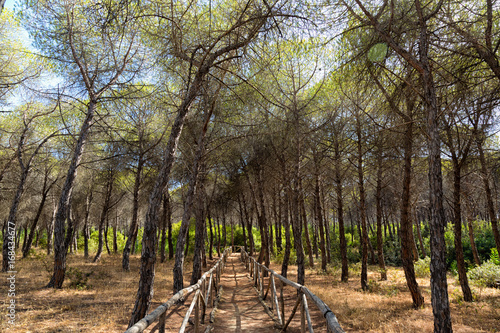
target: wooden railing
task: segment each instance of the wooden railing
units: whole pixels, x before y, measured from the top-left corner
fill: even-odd
[[[158,307],[145,317],[125,331],[125,333],[138,333],[142,332],[155,321],[160,320],[157,326],[153,327],[154,332],[157,328],[160,333],[165,333],[165,322],[167,317],[166,313],[171,307],[179,301],[185,299],[194,292],[194,296],[180,328],[178,333],[184,333],[193,309],[195,311],[194,326],[194,332],[197,333],[200,331],[200,324],[204,324],[206,311],[209,304],[213,304],[220,289],[220,279],[228,257],[231,253],[231,246],[223,252],[221,257],[211,269],[203,274],[197,283],[181,290],[166,302]],[[211,318],[214,316],[212,312]]]
[[[306,287],[289,280],[263,265],[259,263],[241,247],[241,259],[253,280],[254,285],[259,293],[259,297],[269,311],[277,325],[280,327],[282,332],[285,332],[295,315],[299,306],[301,310],[301,333],[306,332],[306,322],[308,332],[314,332],[307,299],[309,298],[317,307],[325,319],[328,332],[342,333],[344,332],[339,324],[335,315],[326,304]],[[283,287],[286,285],[291,286],[297,290],[297,299],[287,321],[284,316],[285,304],[283,296]],[[269,276],[266,288],[264,281],[264,271],[268,271]],[[278,297],[275,278],[279,280],[280,284],[280,296]],[[270,291],[270,306],[264,303],[269,293]]]

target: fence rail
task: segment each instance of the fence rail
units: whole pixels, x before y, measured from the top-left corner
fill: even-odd
[[[280,275],[263,265],[259,263],[252,257],[241,246],[241,259],[253,280],[254,285],[259,293],[259,297],[263,303],[271,291],[271,300],[269,310],[274,312],[273,316],[277,326],[281,327],[281,331],[285,332],[295,315],[300,305],[301,312],[301,332],[306,332],[306,323],[307,325],[307,331],[311,333],[314,332],[308,304],[308,298],[314,303],[323,315],[326,321],[328,332],[340,333],[344,333],[335,315],[326,304],[306,287],[297,283],[291,281]],[[285,322],[285,307],[283,295],[283,288],[285,284],[298,290],[297,299],[288,319]],[[264,270],[270,274],[268,279],[267,288],[264,282]],[[280,296],[278,297],[275,278],[279,280],[280,284]]]
[[[211,269],[203,274],[197,283],[181,290],[166,302],[159,306],[154,310],[134,325],[127,329],[124,333],[138,333],[142,332],[158,319],[159,322],[157,326],[159,333],[165,333],[165,328],[166,312],[175,304],[180,300],[186,298],[194,292],[195,292],[193,299],[180,328],[178,333],[183,333],[185,330],[193,309],[195,311],[194,328],[195,333],[199,333],[200,324],[204,324],[206,311],[209,304],[213,304],[220,289],[220,278],[223,272],[227,258],[231,253],[231,247],[228,247],[223,253],[221,257]]]

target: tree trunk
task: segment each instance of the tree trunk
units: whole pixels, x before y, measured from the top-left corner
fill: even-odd
[[[339,228],[339,242],[342,261],[341,278],[341,282],[347,283],[349,275],[348,269],[347,248],[347,244],[345,236],[344,220],[343,207],[343,193],[341,171],[341,161],[339,141],[337,135],[335,135],[334,143],[335,159],[335,186],[337,205],[337,216]]]
[[[112,254],[111,253],[109,246],[108,238],[109,224],[109,216],[106,217],[106,222],[104,232],[104,240],[106,248],[108,255]]]
[[[209,242],[209,259],[212,260],[213,260],[213,250],[214,234],[213,229],[211,216],[209,207],[207,207],[207,217],[209,225],[209,231],[210,235]],[[239,199],[239,196],[238,197]],[[244,226],[243,227],[244,229]]]
[[[268,222],[266,211],[263,188],[264,186],[262,174],[262,168],[259,168],[257,172],[257,193],[259,200],[260,209],[259,220],[259,226],[261,230],[262,247],[261,252],[263,256],[262,258],[259,256],[264,262],[266,267],[270,267],[270,261],[269,238],[269,230],[267,226]],[[264,276],[267,276],[267,271],[263,271]]]
[[[26,243],[23,247],[23,258],[27,257],[31,248],[35,232],[36,232],[37,225],[41,215],[47,198],[50,190],[52,186],[55,182],[48,186],[47,185],[48,177],[48,173],[46,173],[44,178],[44,182],[42,192],[42,198],[37,210],[37,212],[31,226],[30,231],[29,237],[26,242]]]
[[[140,187],[142,179],[142,173],[144,162],[144,155],[141,153],[139,156],[135,178],[133,196],[133,200],[132,219],[126,243],[123,251],[122,266],[123,271],[130,271],[130,261],[129,259],[132,246],[134,246],[136,242],[138,230],[138,219],[139,201],[139,197]]]
[[[239,212],[241,228],[242,228],[244,243],[244,248],[247,253],[248,251],[248,244],[246,234],[246,229],[244,216],[243,209],[241,201],[241,197],[238,191],[237,197]],[[212,231],[211,222],[209,222],[210,234],[211,234],[210,243],[210,251],[212,248]]]
[[[320,190],[320,185],[319,162],[316,154],[314,154],[315,166],[315,189],[314,193],[316,221],[319,227],[320,237],[321,262],[321,269],[326,272],[327,264],[327,259],[325,239],[325,232],[323,224],[323,219],[321,207]]]
[[[166,197],[167,201],[168,214],[167,217],[167,237],[169,252],[169,259],[173,259],[174,255],[174,249],[172,235],[172,210],[171,206],[170,197],[167,189],[165,192]]]
[[[309,231],[305,206],[304,191],[303,191],[301,179],[299,177],[299,184],[300,198],[299,196],[300,203],[301,221],[302,221],[301,225],[303,226],[304,232],[304,237],[306,241],[306,251],[308,255],[309,259],[309,265],[311,268],[314,267],[314,262],[312,248],[310,239],[309,235]]]
[[[86,117],[81,127],[79,136],[68,170],[65,182],[62,189],[54,223],[54,273],[47,287],[61,288],[65,277],[66,265],[66,250],[64,247],[65,223],[67,215],[68,206],[70,202],[79,164],[83,154],[84,148],[90,132],[97,104],[97,101],[91,98],[88,107]]]
[[[204,212],[204,192],[203,194],[204,189],[203,184],[204,180],[200,179],[199,182],[199,186],[197,190],[197,205],[195,213],[196,220],[195,235],[195,241],[193,261],[193,268],[190,285],[195,284],[201,278],[202,274],[202,251],[204,247],[204,231],[205,227]]]
[[[376,213],[377,235],[377,244],[378,260],[381,277],[381,280],[387,280],[387,274],[386,270],[383,250],[382,227],[382,164],[382,151],[379,149],[377,153],[377,170],[376,193]]]
[[[111,196],[113,187],[114,177],[114,171],[109,169],[108,173],[109,171],[106,187],[105,198],[102,209],[100,217],[99,228],[99,239],[97,252],[93,260],[94,263],[100,260],[102,253],[104,243],[103,234],[105,223],[107,223],[107,217],[110,206]],[[107,241],[107,231],[106,234],[106,238],[105,242],[108,253],[110,252]]]
[[[471,290],[469,286],[465,264],[462,242],[462,229],[461,206],[461,165],[454,154],[452,155],[453,173],[453,207],[454,215],[453,213],[454,233],[454,242],[456,253],[457,267],[461,288],[463,293],[464,301],[469,302],[473,301]]]
[[[413,152],[413,123],[411,120],[411,112],[413,112],[413,106],[411,103],[408,107],[410,117],[410,121],[406,123],[406,128],[404,136],[403,147],[404,156],[403,159],[403,184],[401,208],[401,216],[400,220],[401,230],[401,253],[402,263],[408,287],[412,297],[413,303],[413,307],[417,309],[423,306],[424,300],[417,282],[415,275],[413,258],[410,244],[410,237],[413,237],[411,229],[410,208],[410,201],[412,169],[411,165]]]
[[[53,245],[53,238],[54,228],[55,218],[57,211],[57,206],[55,202],[53,204],[53,212],[52,217],[48,223],[47,224],[47,254],[50,255],[52,251]]]
[[[252,230],[253,228],[252,218],[250,216],[248,212],[245,196],[243,192],[241,192],[241,197],[243,209],[245,216],[247,231],[248,236],[249,240],[250,251],[249,252],[252,257],[255,250],[255,248],[253,234]]]
[[[87,196],[86,201],[83,232],[84,236],[84,257],[87,258],[89,257],[89,253],[88,242],[90,236],[89,233],[89,226],[88,226],[90,211],[91,205],[93,198],[93,192],[91,189]]]
[[[492,192],[490,187],[488,173],[486,163],[486,159],[484,155],[483,146],[483,141],[479,139],[477,141],[477,145],[479,153],[479,158],[480,160],[482,177],[485,190],[488,211],[492,228],[493,233],[498,253],[500,254],[500,235],[498,227],[498,221],[494,205],[493,200]]]
[[[116,211],[116,214],[113,227],[113,253],[115,253],[115,255],[118,251],[117,237],[118,219],[118,214]]]
[[[420,220],[416,215],[416,217],[415,221],[417,229],[417,233],[419,241],[420,246],[422,253],[423,258],[426,258],[426,251],[424,245],[423,238],[421,233],[421,229]]]
[[[7,226],[8,226],[8,231],[12,230],[16,230],[16,219],[18,207],[20,202],[21,196],[24,191],[25,184],[28,174],[29,168],[24,168],[21,174],[16,193],[13,200],[12,204],[10,208]],[[10,232],[4,232],[3,237],[3,249],[2,272],[6,272],[9,271],[9,245],[12,245],[12,240],[10,240]],[[17,241],[15,245],[17,248]]]
[[[467,217],[468,231],[471,248],[473,255],[474,261],[477,266],[481,266],[481,262],[478,253],[475,241],[473,223],[474,218],[473,217],[473,213],[470,201],[468,197],[466,195],[466,200],[465,200],[467,212]]]
[[[163,200],[162,225],[161,232],[161,240],[160,251],[161,263],[165,262],[166,258],[166,250],[165,252],[167,233],[167,226],[170,222],[169,220],[170,216],[169,207],[169,195],[164,193]]]
[[[189,227],[194,196],[198,180],[198,176],[202,162],[203,155],[205,151],[205,137],[208,129],[208,125],[214,108],[209,108],[206,113],[204,123],[197,142],[198,145],[191,172],[191,176],[182,219],[178,237],[175,255],[175,261],[173,271],[173,286],[174,294],[184,288],[183,273],[183,268],[185,256],[183,251],[184,245],[188,245],[187,238],[189,231]],[[199,237],[201,237],[201,241],[203,241],[203,234],[198,233]]]
[[[359,203],[360,222],[361,226],[360,238],[362,245],[362,259],[361,282],[361,286],[363,290],[367,290],[368,288],[367,268],[368,258],[368,241],[369,243],[368,235],[366,215],[366,203],[365,205],[366,198],[364,182],[363,157],[362,146],[362,132],[359,111],[356,115],[356,122],[357,144],[357,168],[358,176],[359,198],[360,202]]]
[[[452,332],[452,327],[450,313],[446,273],[446,262],[445,257],[446,249],[444,233],[444,229],[446,222],[444,214],[443,201],[441,161],[441,143],[439,131],[439,112],[435,87],[430,62],[428,58],[429,38],[427,28],[427,22],[423,20],[422,8],[420,8],[420,1],[416,1],[417,9],[421,20],[420,25],[419,50],[420,60],[422,64],[422,68],[421,77],[423,85],[424,107],[427,116],[428,130],[429,171],[430,209],[431,280],[431,289],[434,320],[434,332]]]

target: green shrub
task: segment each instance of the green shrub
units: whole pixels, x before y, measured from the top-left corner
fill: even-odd
[[[94,272],[85,273],[79,269],[74,267],[69,267],[69,268],[66,273],[66,275],[70,281],[69,287],[72,288],[80,290],[86,289],[90,289],[91,287],[88,283],[89,276],[90,277],[93,273]]]
[[[415,273],[416,277],[421,278],[431,277],[430,276],[430,264],[431,258],[427,256],[426,258],[422,259],[420,259],[414,263]]]
[[[490,259],[494,264],[499,265],[500,265],[500,258],[498,252],[499,251],[495,248],[491,248],[491,252]]]
[[[500,281],[500,266],[495,264],[493,261],[489,260],[480,266],[474,268],[470,270],[467,274],[470,281],[479,286],[484,287],[492,287],[496,286]]]
[[[285,250],[283,248],[283,250],[278,252],[273,258],[273,261],[279,264],[282,264],[283,262]],[[296,264],[297,256],[296,258],[296,253],[294,249],[291,249],[290,252],[289,264]]]

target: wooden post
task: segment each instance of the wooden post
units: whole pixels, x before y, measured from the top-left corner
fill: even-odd
[[[284,321],[286,317],[285,314],[285,309],[284,298],[283,291],[284,285],[283,281],[280,280],[280,292],[281,308],[281,312],[283,320],[282,326],[284,323]]]
[[[280,311],[276,288],[274,279],[274,275],[271,275],[272,287],[272,291],[275,309],[276,309],[276,312],[280,325],[283,325],[283,322]]]
[[[301,300],[300,309],[301,307],[301,333],[305,333],[305,311],[304,300],[302,296],[304,296],[303,294],[299,292],[299,297]]]
[[[165,326],[166,312],[164,312],[160,315],[159,320],[159,333],[165,333]]]
[[[200,297],[198,297],[196,301],[195,310],[195,324],[194,331],[195,333],[199,333],[200,315]]]
[[[302,305],[303,313],[304,313],[302,317],[306,316],[308,327],[308,331],[309,333],[313,333],[314,331],[312,325],[312,323],[308,307],[306,295],[302,293]]]

